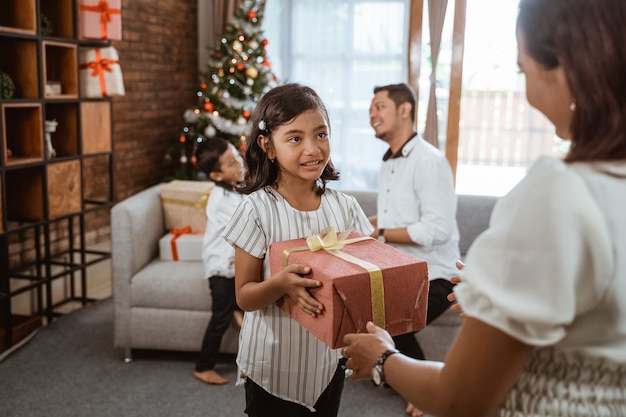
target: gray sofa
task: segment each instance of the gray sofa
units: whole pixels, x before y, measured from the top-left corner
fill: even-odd
[[[201,262],[182,262],[160,261],[157,242],[165,234],[159,184],[142,191],[116,204],[111,211],[111,231],[114,314],[114,346],[123,349],[124,361],[132,361],[132,349],[147,349],[181,351],[199,351],[205,329],[211,314],[211,297]],[[457,215],[461,235],[460,248],[463,257],[474,238],[487,227],[495,197],[459,195]],[[417,335],[428,359],[443,359],[461,324],[457,314],[448,311]],[[349,192],[356,197],[368,216],[376,213],[376,193],[369,191]],[[224,336],[220,350],[225,353],[237,353],[237,330],[232,326]]]

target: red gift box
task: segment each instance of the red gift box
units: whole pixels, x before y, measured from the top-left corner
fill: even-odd
[[[312,267],[311,278],[322,282],[323,286],[310,289],[310,293],[325,306],[324,312],[315,318],[304,312],[299,306],[286,296],[277,302],[279,306],[319,339],[332,348],[344,347],[343,336],[348,333],[366,332],[366,322],[371,321],[385,329],[393,336],[423,329],[426,325],[427,303],[429,285],[427,263],[391,246],[352,231],[343,232],[338,235],[332,229],[326,228],[323,235],[272,243],[269,250],[271,275],[276,274],[288,264],[302,264]]]
[[[101,39],[122,40],[121,6],[121,0],[80,0],[79,9],[79,31],[81,39]]]

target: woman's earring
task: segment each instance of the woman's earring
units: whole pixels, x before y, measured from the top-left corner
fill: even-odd
[[[570,103],[569,108],[572,112],[576,110],[576,101],[574,100]]]

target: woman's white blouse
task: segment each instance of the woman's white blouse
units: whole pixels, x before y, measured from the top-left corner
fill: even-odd
[[[552,346],[559,350],[607,358],[619,362],[626,362],[626,167],[625,163],[583,164],[566,164],[558,159],[543,157],[536,162],[522,181],[507,195],[499,200],[493,210],[489,228],[475,240],[466,257],[466,267],[461,273],[462,283],[456,286],[455,293],[465,313],[494,327],[525,343],[539,347]]]

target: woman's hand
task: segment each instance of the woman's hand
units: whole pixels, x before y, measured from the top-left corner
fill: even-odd
[[[456,297],[453,291],[447,297],[448,301],[453,302],[450,308],[451,311],[456,312],[460,312],[459,316],[462,318],[466,318],[465,313],[462,312],[462,308],[460,304],[456,303]],[[454,276],[450,278],[450,283],[457,284],[461,282],[460,276]],[[456,267],[460,270],[464,269],[464,264],[460,261],[456,261]]]
[[[396,346],[388,332],[369,321],[366,326],[368,333],[354,333],[345,335],[343,341],[348,345],[342,349],[342,355],[348,359],[346,367],[352,371],[351,379],[370,379],[372,376],[372,368],[376,361],[383,352]]]

